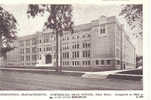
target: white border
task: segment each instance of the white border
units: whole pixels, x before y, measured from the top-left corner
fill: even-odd
[[[99,5],[99,4],[103,5],[114,4],[143,4],[143,12],[144,18],[143,31],[144,35],[143,42],[143,48],[144,66],[144,89],[143,94],[144,92],[144,97],[145,98],[141,99],[130,97],[97,97],[93,97],[86,99],[79,99],[82,100],[101,100],[99,99],[103,100],[114,99],[119,100],[123,99],[121,100],[150,100],[151,98],[149,98],[149,93],[151,92],[150,88],[151,86],[149,85],[151,78],[149,77],[150,75],[150,71],[151,69],[149,65],[151,65],[150,59],[148,58],[151,58],[150,55],[149,51],[151,51],[150,47],[151,47],[150,33],[151,31],[149,29],[151,28],[151,23],[149,23],[149,17],[151,18],[151,12],[150,12],[149,11],[149,1],[151,0],[112,0],[114,1],[108,0],[72,0],[0,0],[0,4],[22,4],[37,3],[41,3],[60,4],[95,4]],[[47,97],[37,97],[31,96],[27,97],[13,96],[14,97],[8,96],[0,96],[0,99],[3,100],[21,100],[19,99],[26,100],[52,100]],[[46,93],[48,94],[53,92],[57,93],[58,92],[64,92],[62,93],[69,92],[67,93],[76,92],[99,92],[97,91],[0,91],[0,93],[20,93],[24,92],[33,93]],[[142,91],[98,91],[102,93],[108,92],[112,93],[121,92],[119,93],[126,92],[134,92],[132,93],[138,92],[142,93]],[[53,100],[57,100],[58,99],[55,99]],[[150,14],[150,16],[149,16],[149,12]],[[60,99],[59,100],[63,100],[61,99]],[[150,24],[150,28],[149,27]],[[65,98],[64,100],[66,100]],[[76,98],[75,100],[77,100]],[[150,3],[151,5],[151,2]]]

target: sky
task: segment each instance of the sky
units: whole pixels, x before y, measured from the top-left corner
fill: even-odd
[[[138,53],[140,53],[142,52],[142,48],[141,51],[140,48],[142,45],[139,47],[137,47],[138,45],[138,41],[137,41],[130,35],[131,33],[131,31],[129,27],[126,23],[125,19],[119,16],[119,14],[121,10],[121,5],[87,5],[89,4],[82,5],[78,4],[74,4],[73,7],[73,20],[75,25],[83,24],[91,22],[93,20],[97,19],[101,16],[103,15],[108,17],[111,16],[116,16],[122,24],[124,24],[126,30],[128,34],[131,38],[134,45],[136,45],[136,47],[139,48],[139,51]],[[47,15],[43,16],[38,16],[34,18],[28,18],[28,17],[26,13],[28,6],[29,5],[24,4],[20,4],[14,5],[16,4],[12,4],[10,5],[2,5],[4,9],[5,9],[14,15],[17,20],[18,24],[18,31],[17,35],[19,36],[23,36],[36,33],[38,31],[42,31],[43,26],[45,21],[47,21],[48,16]],[[139,44],[140,46],[140,43]]]
[[[30,35],[28,34],[33,34],[38,31],[41,31],[43,27],[44,22],[46,21],[48,16],[47,15],[43,16],[38,16],[34,18],[28,18],[26,13],[27,9],[28,6],[24,4],[16,5],[3,5],[4,9],[5,9],[14,15],[18,22],[18,28],[19,30],[17,35],[19,36]],[[81,5],[77,4],[79,5],[73,5],[73,20],[75,25],[83,24],[86,23],[90,22],[90,21],[98,18],[103,15],[108,16],[118,16],[118,15],[120,11],[120,5],[116,6],[115,5],[107,6],[91,5]],[[108,13],[109,12],[111,13]]]

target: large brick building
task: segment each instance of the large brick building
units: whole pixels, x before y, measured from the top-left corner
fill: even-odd
[[[61,38],[59,43],[61,48],[59,54],[61,54],[60,61],[59,61],[62,66],[67,67],[65,66],[78,67],[106,67],[118,69],[125,68],[135,68],[136,65],[135,48],[131,42],[128,36],[124,30],[123,25],[120,24],[115,16],[109,17],[102,16],[96,20],[91,21],[90,23],[79,25],[74,27],[74,33],[66,32],[65,31],[63,35]],[[35,34],[26,36],[18,38],[18,40],[14,43],[17,44],[18,49],[17,47],[15,50],[8,53],[8,65],[13,64],[15,64],[27,66],[55,66],[56,62],[55,56],[56,57],[55,51],[56,49],[56,38],[54,33],[50,30],[46,30],[42,32],[38,32]],[[11,61],[12,58],[13,60],[15,56],[15,60]]]

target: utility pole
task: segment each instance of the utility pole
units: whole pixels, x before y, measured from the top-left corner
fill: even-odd
[[[2,65],[2,51],[1,53],[2,49],[2,34],[0,32],[0,65]]]
[[[123,69],[123,32],[121,32],[121,69]]]

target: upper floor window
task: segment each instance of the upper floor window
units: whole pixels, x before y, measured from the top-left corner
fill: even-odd
[[[32,47],[32,53],[36,53],[36,47]]]
[[[63,56],[64,59],[69,58],[69,52],[64,52],[62,56]]]
[[[30,55],[26,56],[26,61],[30,61],[30,56],[28,56]]]
[[[20,45],[21,47],[24,46],[24,41],[20,41]]]
[[[34,37],[32,40],[32,45],[36,45],[36,39]]]
[[[83,48],[90,48],[90,43],[84,42],[83,44]]]
[[[26,40],[26,46],[29,46],[30,44],[30,40]]]
[[[26,53],[30,53],[30,48],[26,48]]]
[[[24,54],[24,49],[20,49],[20,53],[23,54]]]
[[[74,51],[76,52],[72,52],[72,58],[79,58],[79,51]]]
[[[84,51],[83,52],[83,57],[90,57],[90,50],[86,50]]]
[[[73,43],[72,48],[75,49],[79,49],[80,48],[80,44],[78,43]]]
[[[105,24],[104,26],[100,26],[100,34],[105,34],[106,32]]]

